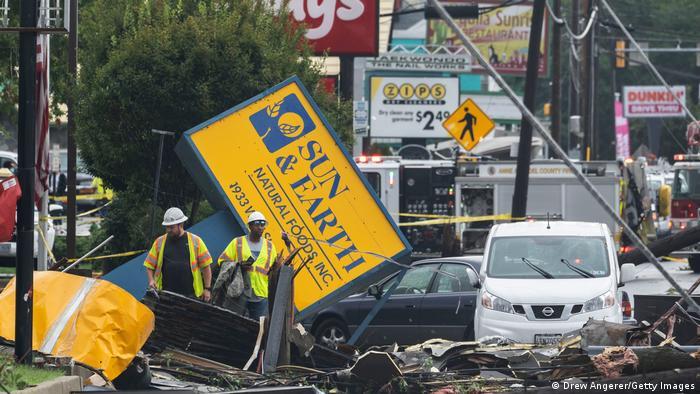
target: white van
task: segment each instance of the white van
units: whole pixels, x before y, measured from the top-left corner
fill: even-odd
[[[635,265],[627,264],[619,269],[613,238],[607,225],[599,223],[555,221],[541,221],[503,224],[496,225],[490,230],[480,271],[480,286],[475,317],[475,337],[480,338],[493,335],[505,337],[521,343],[551,344],[557,343],[564,333],[581,328],[589,318],[621,323],[623,319],[618,288],[625,281],[634,278]]]

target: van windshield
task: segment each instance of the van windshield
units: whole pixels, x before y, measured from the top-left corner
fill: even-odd
[[[609,276],[610,272],[608,256],[604,238],[600,237],[549,236],[532,237],[494,237],[491,245],[488,262],[487,275],[496,278],[536,279],[543,278],[542,273],[537,271],[544,271],[555,279],[592,277],[597,278]]]

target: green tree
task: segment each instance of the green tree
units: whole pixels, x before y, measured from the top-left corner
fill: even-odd
[[[173,149],[183,132],[280,82],[292,75],[297,75],[312,92],[331,123],[347,144],[352,138],[349,106],[329,96],[319,89],[320,69],[310,59],[312,53],[303,36],[303,30],[289,21],[286,15],[275,13],[258,0],[220,0],[198,1],[170,0],[95,0],[81,10],[81,50],[78,100],[77,138],[82,158],[90,172],[102,178],[116,191],[118,200],[111,208],[104,227],[117,238],[110,246],[115,249],[142,247],[149,232],[143,219],[150,211],[153,179],[158,150],[158,138],[149,130],[158,129],[176,132],[175,138],[166,138],[158,203],[160,208],[175,205],[185,208],[200,194]],[[129,223],[142,223],[141,229],[127,227]]]

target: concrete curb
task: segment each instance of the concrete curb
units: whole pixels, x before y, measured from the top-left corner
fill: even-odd
[[[69,394],[73,391],[81,391],[82,387],[81,378],[77,376],[64,376],[45,382],[33,387],[18,391],[12,393],[31,394]]]

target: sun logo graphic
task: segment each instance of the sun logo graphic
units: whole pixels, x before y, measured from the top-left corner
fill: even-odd
[[[271,104],[250,116],[250,120],[259,135],[262,139],[269,152],[273,153],[306,134],[314,130],[316,126],[313,122],[296,95],[290,94],[278,102]]]

